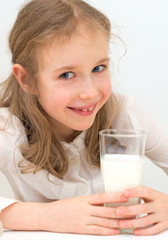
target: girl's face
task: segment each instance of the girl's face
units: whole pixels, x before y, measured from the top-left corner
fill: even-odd
[[[38,85],[38,98],[40,103],[51,118],[51,122],[57,134],[61,139],[66,140],[71,135],[74,130],[84,130],[91,127],[99,110],[108,99],[111,93],[111,85],[109,69],[109,50],[108,41],[103,33],[97,32],[96,34],[88,31],[83,27],[79,32],[71,37],[69,41],[59,44],[56,41],[42,52],[42,66],[40,70]]]

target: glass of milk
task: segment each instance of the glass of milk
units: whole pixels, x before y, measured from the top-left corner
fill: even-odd
[[[106,192],[120,193],[127,189],[134,187],[140,186],[142,182],[143,172],[144,153],[145,141],[145,134],[143,131],[135,130],[116,130],[114,129],[108,130],[109,129],[100,131],[99,135],[100,139],[100,158],[101,170],[103,186],[103,191]],[[131,198],[128,202],[124,203],[105,203],[105,206],[110,207],[115,207],[123,205],[129,205],[138,204],[141,200],[137,198]]]

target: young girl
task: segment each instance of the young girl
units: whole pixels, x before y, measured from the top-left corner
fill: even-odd
[[[12,54],[12,60],[13,66],[12,73],[6,81],[1,85],[0,114],[0,169],[6,176],[11,184],[17,200],[0,197],[0,218],[5,228],[19,230],[39,230],[85,234],[113,235],[119,233],[119,228],[135,228],[134,235],[150,235],[158,233],[168,228],[168,195],[145,187],[139,187],[127,190],[123,193],[101,193],[101,182],[98,134],[100,130],[108,128],[141,129],[147,133],[146,154],[168,174],[168,144],[167,133],[162,129],[145,113],[137,106],[132,98],[118,95],[111,91],[111,85],[109,69],[109,40],[116,37],[111,31],[110,23],[106,16],[82,0],[32,0],[24,6],[19,13],[9,38],[9,44]],[[144,204],[133,206],[125,206],[114,208],[103,207],[104,202],[126,202],[130,197],[139,197],[144,200]],[[147,214],[143,217],[138,219],[132,217],[138,214]]]

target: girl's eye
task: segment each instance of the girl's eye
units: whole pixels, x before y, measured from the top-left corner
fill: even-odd
[[[67,72],[63,73],[60,77],[61,78],[68,79],[70,79],[75,76],[74,75],[72,72]]]
[[[101,72],[105,67],[102,65],[98,65],[100,66],[96,66],[92,71],[93,72]]]

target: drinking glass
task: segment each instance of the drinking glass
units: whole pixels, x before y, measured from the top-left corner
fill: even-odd
[[[139,186],[141,186],[142,182],[143,172],[144,154],[145,142],[145,132],[138,130],[124,130],[110,129],[106,129],[99,132],[100,152],[100,160],[103,189],[104,192],[122,193],[127,189]],[[128,202],[122,203],[105,203],[104,205],[108,207],[116,207],[126,205],[132,205],[140,203],[140,198],[129,198]]]

